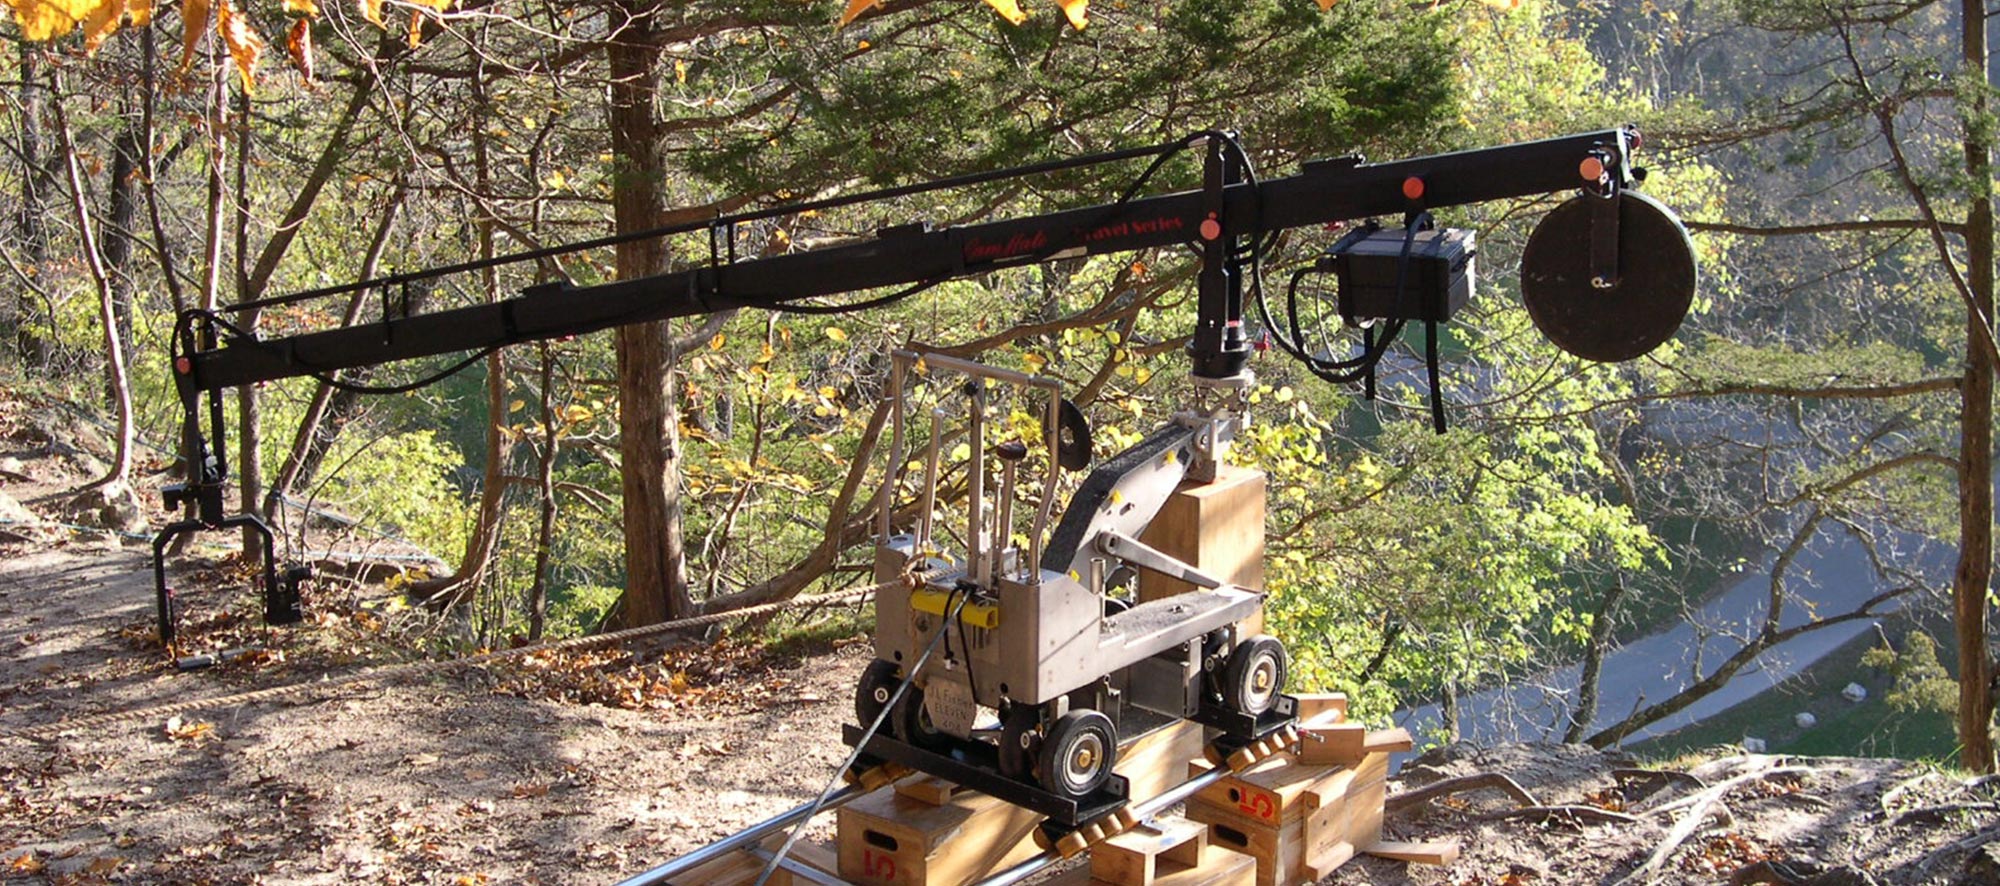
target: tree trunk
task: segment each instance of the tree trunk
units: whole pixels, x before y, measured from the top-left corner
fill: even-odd
[[[257,298],[261,293],[261,283],[253,284],[248,268],[250,210],[247,184],[251,147],[249,94],[239,93],[238,112],[233,125],[237,129],[235,184],[234,190],[235,292],[239,302]],[[237,472],[240,509],[247,514],[262,516],[261,437],[261,410],[259,385],[244,385],[237,388],[238,405]],[[243,556],[246,563],[262,563],[262,536],[254,527],[244,526],[242,533]],[[234,321],[240,329],[255,331],[261,312],[255,308],[237,311]]]
[[[512,452],[512,441],[506,432],[508,391],[504,353],[496,348],[486,359],[487,422],[485,428],[484,468],[477,519],[458,567],[449,577],[413,584],[412,592],[429,598],[430,605],[442,609],[454,609],[472,601],[485,579],[499,539],[500,522],[504,514],[507,468]],[[475,127],[472,136],[476,189],[483,194],[492,192],[490,157],[484,128]],[[477,255],[483,260],[491,260],[495,253],[495,218],[483,209],[475,224]],[[500,301],[497,273],[491,266],[480,270],[481,287],[487,304]],[[477,56],[471,82],[481,108],[490,107],[485,90],[484,55]]]
[[[21,204],[16,223],[25,256],[29,264],[39,264],[46,256],[47,239],[43,221],[41,128],[44,112],[39,74],[41,50],[24,40],[19,43],[21,77],[18,92],[21,164]],[[12,336],[24,366],[38,369],[46,366],[50,357],[50,340],[36,333],[36,310],[32,292],[26,287],[19,287],[15,297]]]
[[[129,477],[134,437],[133,408],[125,358],[117,331],[113,290],[89,211],[76,149],[59,90],[51,90],[58,134],[62,145],[71,203],[85,259],[97,290],[104,343],[108,390],[117,411],[117,432],[113,459],[106,476],[95,481],[92,485],[124,484]]]
[[[614,334],[619,388],[619,415],[626,573],[626,587],[612,624],[623,627],[653,624],[690,613],[693,607],[687,588],[681,518],[678,420],[673,401],[669,326],[664,320],[620,327]],[[657,227],[664,204],[664,173],[655,107],[660,48],[653,30],[653,5],[645,0],[621,4],[632,20],[606,45],[611,82],[608,113],[616,172],[613,203],[616,232],[625,234]],[[620,280],[656,275],[665,271],[665,244],[657,238],[620,243],[616,248],[616,268]]]
[[[141,148],[139,130],[128,122],[115,137],[108,192],[108,219],[102,234],[103,254],[112,295],[112,303],[116,319],[116,330],[123,353],[132,354],[134,310],[130,268],[137,201],[137,181]]]
[[[1986,119],[1989,105],[1983,88],[1973,92],[1963,123],[1966,166],[1972,189],[1966,222],[1967,282],[1974,300],[1967,319],[1967,364],[1963,381],[1959,473],[1960,550],[1953,583],[1954,617],[1958,644],[1959,688],[1958,729],[1963,769],[1983,773],[1995,771],[1995,750],[1990,731],[1994,707],[1991,657],[1987,648],[1986,605],[1992,569],[1993,503],[1993,388],[1995,368],[1991,349],[1983,345],[1994,336],[1994,244],[1990,124]],[[1987,42],[1985,5],[1977,0],[1961,0],[1962,40],[1966,74],[1987,82]]]
[[[1572,713],[1562,741],[1569,744],[1580,743],[1595,717],[1599,701],[1599,682],[1603,658],[1608,646],[1617,603],[1626,591],[1623,579],[1615,581],[1605,592],[1591,626],[1591,631],[1582,662],[1576,706]]]
[[[545,341],[540,347],[540,405],[543,429],[543,441],[538,457],[537,485],[539,514],[531,585],[527,597],[530,643],[542,640],[546,625],[551,540],[556,512],[556,501],[554,493],[554,468],[561,440],[560,426],[555,415],[553,390],[555,358],[551,345]]]

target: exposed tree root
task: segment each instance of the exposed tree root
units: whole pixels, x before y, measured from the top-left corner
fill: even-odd
[[[1387,799],[1384,809],[1391,815],[1440,797],[1489,788],[1501,791],[1524,807],[1540,807],[1540,803],[1534,796],[1505,774],[1487,772],[1445,779],[1417,789],[1400,793]]]

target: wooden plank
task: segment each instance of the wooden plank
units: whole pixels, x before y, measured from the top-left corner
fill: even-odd
[[[1199,724],[1188,720],[1179,720],[1139,737],[1128,743],[1121,743],[1118,762],[1114,770],[1128,779],[1129,796],[1135,800],[1144,800],[1158,795],[1183,782],[1183,761],[1200,754],[1205,744],[1204,728]]]
[[[1384,841],[1364,850],[1367,854],[1389,859],[1429,865],[1445,865],[1457,860],[1460,854],[1460,846],[1456,841],[1434,842],[1412,842]]]
[[[1318,855],[1308,855],[1305,862],[1305,872],[1310,881],[1316,882],[1332,875],[1337,869],[1355,856],[1356,852],[1353,844],[1341,841],[1322,849]]]
[[[1262,590],[1264,583],[1266,477],[1263,472],[1237,466],[1222,465],[1214,482],[1183,481],[1142,534],[1140,540],[1221,580],[1251,590]],[[1192,584],[1141,570],[1137,595],[1141,603],[1193,590]],[[1261,619],[1256,619],[1251,632],[1261,631]]]
[[[1412,736],[1405,728],[1398,727],[1390,729],[1372,732],[1368,734],[1363,746],[1366,752],[1375,753],[1408,752],[1413,749],[1414,744]]]

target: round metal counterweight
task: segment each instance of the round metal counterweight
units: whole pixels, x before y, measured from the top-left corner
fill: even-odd
[[[1687,232],[1671,211],[1646,195],[1627,190],[1618,195],[1617,279],[1606,286],[1594,279],[1591,256],[1593,202],[1603,199],[1588,195],[1571,198],[1544,217],[1532,233],[1522,256],[1521,283],[1524,303],[1536,327],[1563,351],[1594,361],[1617,362],[1643,356],[1673,336],[1690,307],[1697,280],[1695,257]]]

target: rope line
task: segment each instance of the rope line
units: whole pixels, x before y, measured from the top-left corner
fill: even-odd
[[[683,629],[813,605],[859,601],[883,589],[922,580],[925,576],[913,574],[892,581],[843,592],[804,596],[722,612],[710,613],[593,636],[568,638],[512,649],[490,651],[456,659],[374,667],[336,680],[314,680],[211,698],[181,701],[85,716],[23,728],[0,730],[0,737],[45,741],[65,732],[159,718],[189,711],[266,702],[316,690],[349,688],[369,683],[387,685],[546,652],[597,648]]]

